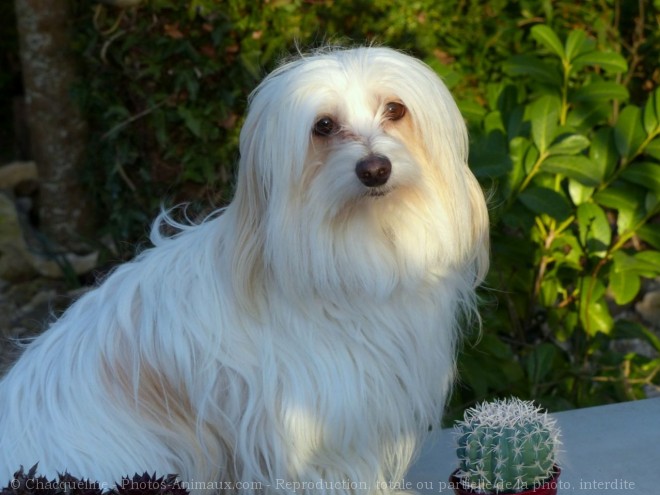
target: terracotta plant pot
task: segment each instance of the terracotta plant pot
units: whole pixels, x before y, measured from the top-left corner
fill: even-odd
[[[517,495],[557,495],[558,483],[557,481],[562,469],[555,465],[554,470],[554,474],[540,486],[520,492],[499,492],[500,495],[511,493]],[[457,495],[474,495],[480,493],[469,489],[461,488],[460,479],[457,477],[458,469],[452,473],[449,480],[454,488],[454,493]]]

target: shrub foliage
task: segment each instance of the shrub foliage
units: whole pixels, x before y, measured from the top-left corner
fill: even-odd
[[[660,339],[640,322],[629,319],[621,309],[637,299],[644,280],[660,276],[660,236],[657,224],[660,202],[660,89],[654,89],[642,106],[630,103],[629,90],[618,80],[629,68],[621,54],[599,48],[584,30],[572,30],[562,39],[547,25],[538,24],[529,31],[537,46],[534,54],[513,55],[504,66],[509,78],[489,86],[487,104],[473,117],[472,168],[492,192],[493,261],[488,284],[497,303],[486,314],[486,335],[474,348],[466,350],[462,368],[471,393],[487,395],[493,391],[531,396],[553,407],[583,406],[610,400],[622,400],[643,397],[643,386],[658,382]],[[655,352],[656,358],[618,351],[617,339],[643,339]]]
[[[94,192],[108,232],[118,239],[138,240],[164,197],[167,203],[192,200],[199,205],[220,204],[229,199],[239,131],[249,92],[263,75],[297,44],[304,48],[328,42],[384,43],[421,57],[443,77],[456,96],[471,129],[471,166],[491,197],[493,264],[484,294],[484,331],[466,342],[460,360],[461,380],[454,397],[454,414],[475,401],[502,394],[534,398],[552,410],[643,397],[645,388],[658,383],[660,340],[642,321],[627,317],[645,282],[660,275],[658,216],[660,209],[660,96],[657,65],[660,36],[651,26],[660,9],[658,2],[549,2],[533,0],[457,1],[276,0],[253,2],[242,0],[150,0],[129,10],[77,1],[76,44],[86,76],[76,92],[95,129],[87,183]],[[624,350],[619,341],[640,338],[652,349],[648,356]]]

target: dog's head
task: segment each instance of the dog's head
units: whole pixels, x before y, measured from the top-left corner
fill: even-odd
[[[482,192],[467,166],[467,135],[465,124],[448,90],[434,72],[420,61],[388,48],[359,48],[355,49],[324,49],[285,63],[265,78],[253,94],[240,142],[241,157],[235,202],[245,228],[239,242],[254,253],[242,255],[242,262],[267,264],[293,287],[307,279],[314,285],[388,291],[407,278],[419,281],[431,272],[438,275],[447,270],[467,271],[473,284],[481,280],[487,267],[487,212]]]

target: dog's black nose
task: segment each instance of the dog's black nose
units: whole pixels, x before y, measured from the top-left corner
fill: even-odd
[[[392,165],[390,161],[387,157],[380,155],[370,155],[357,162],[355,170],[357,176],[362,183],[368,187],[376,187],[384,185],[388,180],[391,174]]]

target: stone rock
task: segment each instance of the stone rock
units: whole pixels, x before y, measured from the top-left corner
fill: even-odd
[[[64,274],[63,267],[78,275],[91,271],[98,264],[98,252],[81,255],[73,253],[59,253],[57,259],[53,255],[41,254],[40,246],[30,246],[26,241],[25,229],[30,229],[26,222],[21,222],[20,213],[13,198],[6,194],[0,192],[0,278],[10,282],[21,280],[36,274],[52,278],[61,278]],[[30,238],[37,237],[30,234]]]
[[[38,174],[36,164],[30,161],[31,162],[14,162],[0,166],[0,189],[13,190],[22,184],[29,183],[36,184],[38,180]]]
[[[26,242],[23,237],[21,224],[16,206],[12,198],[0,191],[0,278],[10,282],[22,279],[34,273],[34,269],[30,261]]]

